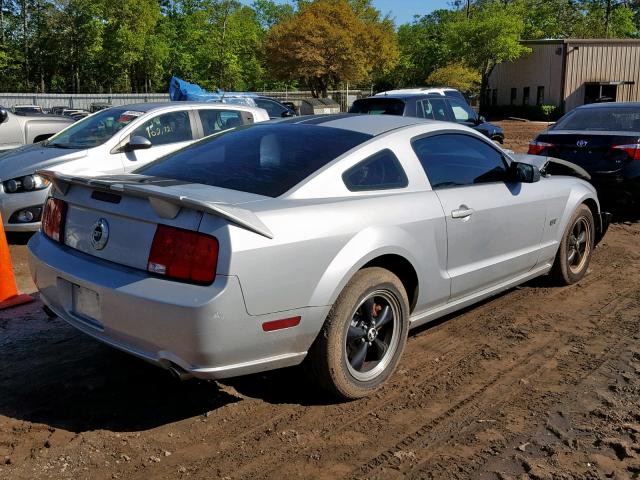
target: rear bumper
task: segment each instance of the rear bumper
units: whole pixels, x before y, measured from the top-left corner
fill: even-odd
[[[44,303],[55,313],[74,327],[109,345],[166,368],[176,365],[190,374],[202,378],[223,378],[251,373],[298,364],[303,360],[328,311],[328,307],[311,307],[266,315],[252,316],[247,313],[238,277],[219,275],[211,286],[198,286],[175,282],[149,276],[146,272],[119,266],[61,246],[40,235],[35,235],[29,243],[31,273]],[[84,317],[74,312],[73,294],[74,284],[97,293],[99,308],[95,318]],[[270,332],[263,332],[262,324],[267,321],[286,318],[301,315],[301,323],[296,327]]]
[[[592,177],[591,182],[597,190],[599,195],[606,203],[626,205],[640,201],[640,178],[634,177],[629,177],[619,172],[611,173],[604,173],[590,172]]]

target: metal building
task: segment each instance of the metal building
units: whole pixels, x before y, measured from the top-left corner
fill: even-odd
[[[513,62],[508,62],[497,65],[490,77],[487,104],[502,106],[535,105],[550,104],[558,107],[565,113],[580,105],[597,101],[640,101],[640,40],[632,39],[566,39],[564,40],[530,40],[521,42],[531,49],[530,53]]]

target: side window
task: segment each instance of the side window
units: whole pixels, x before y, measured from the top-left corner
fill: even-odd
[[[420,138],[412,140],[412,146],[422,165],[433,189],[437,189],[503,181],[506,177],[507,165],[501,153],[483,141],[468,135],[458,134],[444,134]]]
[[[350,191],[376,190],[400,188],[404,188],[409,184],[405,173],[400,163],[394,154],[390,150],[385,149],[362,161],[348,170],[343,175],[343,181]]]
[[[266,110],[270,118],[278,118],[282,116],[282,113],[286,111],[282,106],[275,102],[267,99],[261,99],[257,98],[259,99],[254,99],[258,107]]]
[[[241,112],[229,110],[207,109],[197,109],[202,123],[204,136],[208,136],[219,131],[239,126],[244,124]]]
[[[141,136],[148,138],[154,146],[193,140],[190,118],[188,111],[176,111],[159,115],[146,122],[131,133],[130,137]]]
[[[427,101],[431,104],[432,117],[433,119],[443,121],[453,121],[448,114],[447,110],[446,99],[431,98]]]
[[[434,119],[433,109],[431,105],[428,100],[425,100],[418,103],[421,105],[420,109],[423,113],[422,118],[430,119]]]
[[[454,99],[450,99],[450,103],[456,120],[458,122],[464,123],[465,122],[471,122],[475,121],[476,115],[475,111],[469,107],[464,103],[458,100]]]

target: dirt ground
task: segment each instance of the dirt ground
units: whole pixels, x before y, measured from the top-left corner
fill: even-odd
[[[72,478],[77,479],[146,479],[150,478],[229,479],[347,478],[502,479],[640,478],[640,223],[622,222],[614,224],[594,254],[589,274],[580,283],[566,288],[552,287],[544,277],[411,333],[402,361],[392,380],[370,399],[334,404],[306,383],[298,367],[219,382],[176,382],[165,372],[98,343],[58,320],[45,317],[38,302],[0,314],[0,479]],[[533,134],[545,125],[504,122],[508,147],[522,151]],[[26,290],[32,289],[25,262],[25,246],[11,245],[20,284]]]

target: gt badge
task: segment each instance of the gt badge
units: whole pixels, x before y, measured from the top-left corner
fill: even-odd
[[[99,218],[93,225],[93,229],[91,235],[91,244],[95,250],[102,250],[106,245],[108,241],[109,237],[109,227],[108,222],[103,218]]]
[[[579,140],[576,142],[576,146],[583,148],[587,146],[588,145],[588,141],[586,140]]]

